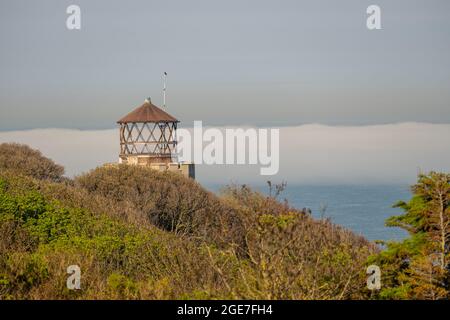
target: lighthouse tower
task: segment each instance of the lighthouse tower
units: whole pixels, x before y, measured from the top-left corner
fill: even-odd
[[[147,166],[154,169],[162,171],[168,170],[178,172],[188,177],[195,178],[195,168],[193,163],[178,163],[176,154],[177,138],[176,132],[179,121],[175,118],[153,104],[150,98],[146,98],[143,104],[116,122],[120,125],[120,146],[119,163]]]

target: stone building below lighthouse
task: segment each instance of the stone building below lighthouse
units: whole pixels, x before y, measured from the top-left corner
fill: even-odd
[[[195,167],[193,163],[179,163],[177,157],[177,134],[176,132],[179,121],[174,117],[153,104],[148,97],[143,104],[116,122],[120,125],[120,146],[119,163],[146,166],[159,171],[171,171],[178,172],[187,177],[195,179]]]

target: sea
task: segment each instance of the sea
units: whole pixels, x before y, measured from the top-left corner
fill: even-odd
[[[306,208],[310,208],[314,218],[329,218],[335,223],[348,228],[372,241],[379,240],[390,241],[388,240],[399,241],[407,237],[408,233],[398,227],[385,227],[385,220],[391,216],[403,213],[402,209],[392,207],[398,200],[408,201],[411,197],[410,187],[406,185],[329,185],[325,186],[311,185],[287,185],[285,189],[278,198],[281,200],[287,199],[290,205],[299,209]],[[262,192],[267,194],[269,190],[267,186],[251,186]],[[214,192],[218,192],[221,186],[213,185],[208,185],[207,188]]]

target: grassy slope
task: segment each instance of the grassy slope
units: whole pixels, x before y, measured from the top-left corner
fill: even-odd
[[[174,174],[156,172],[150,169],[126,166],[100,167],[73,180],[63,179],[60,168],[38,153],[31,153],[22,146],[0,145],[0,298],[31,299],[124,299],[188,299],[205,298],[318,299],[365,298],[365,262],[369,254],[375,250],[366,240],[328,221],[317,221],[295,209],[244,187],[228,187],[220,198],[208,192],[195,182]],[[81,290],[74,291],[66,289],[66,267],[75,264],[79,265],[82,271]],[[22,148],[12,159],[3,155],[12,149]],[[27,153],[27,161],[20,160]],[[40,164],[46,167],[40,171]]]

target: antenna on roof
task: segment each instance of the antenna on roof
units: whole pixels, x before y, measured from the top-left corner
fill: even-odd
[[[166,105],[166,86],[167,72],[164,72],[163,79],[163,106],[165,109]]]

